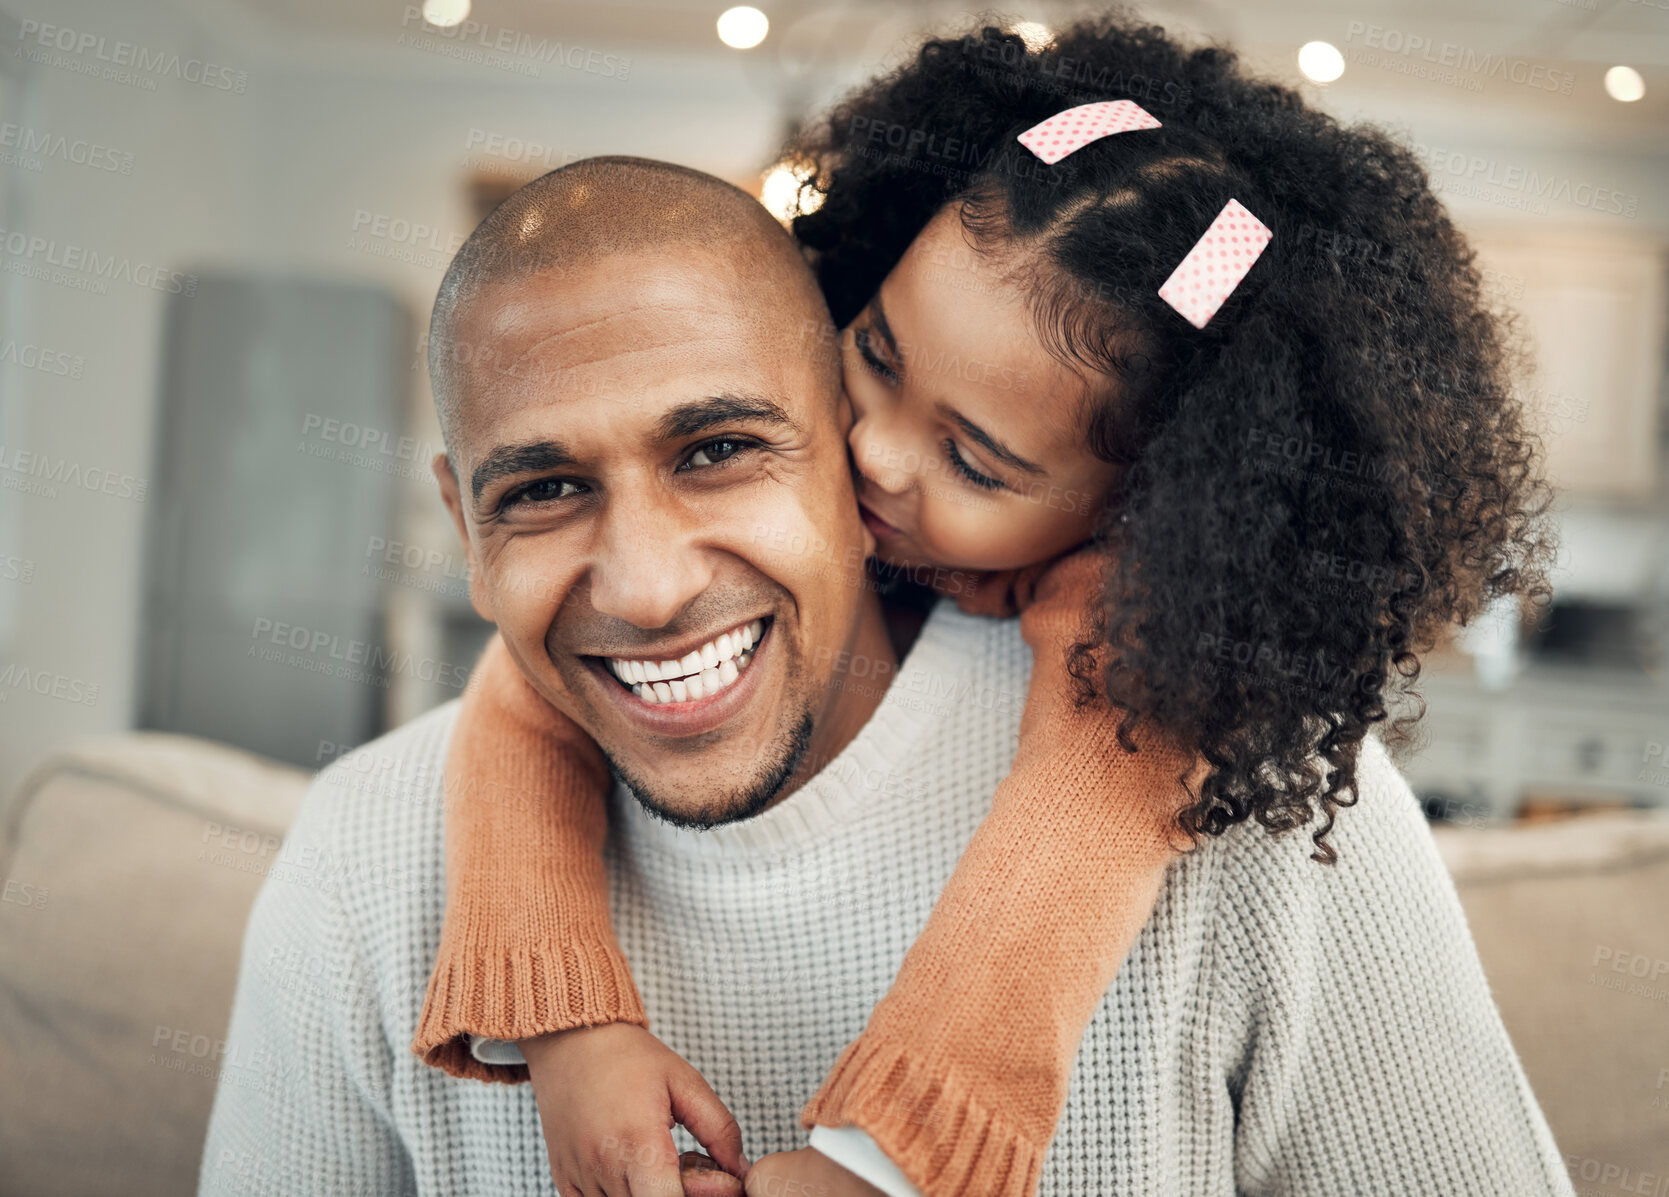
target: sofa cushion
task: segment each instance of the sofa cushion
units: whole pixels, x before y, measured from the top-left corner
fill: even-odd
[[[37,769],[0,816],[0,1118],[0,1176],[7,1195],[176,1194],[193,1192],[249,907],[306,789],[308,773],[189,737],[140,732],[87,742]],[[1456,884],[1503,1018],[1579,1186],[1603,1191],[1669,1169],[1669,866],[1669,813],[1604,815],[1526,828],[1438,828],[1435,836]]]
[[[308,773],[183,736],[142,733],[93,740],[47,762],[19,788],[0,818],[0,979],[0,1189],[19,1197],[122,1193],[176,1197],[193,1191],[249,906],[306,789]]]
[[[1652,1191],[1669,1170],[1669,811],[1594,815],[1521,828],[1439,828],[1435,836],[1461,897],[1497,1005],[1579,1190],[1611,1191],[1613,1186],[1645,1183]]]

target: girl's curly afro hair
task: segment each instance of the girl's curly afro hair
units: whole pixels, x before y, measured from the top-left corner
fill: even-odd
[[[1249,818],[1276,832],[1311,824],[1318,861],[1336,858],[1327,838],[1339,808],[1354,804],[1357,754],[1371,725],[1388,719],[1387,688],[1411,689],[1438,631],[1498,596],[1546,597],[1548,490],[1509,378],[1516,359],[1505,326],[1485,303],[1473,257],[1410,150],[1371,126],[1342,127],[1285,87],[1248,77],[1227,48],[1186,48],[1161,30],[1118,13],[1073,25],[1039,48],[995,26],[925,43],[907,64],[859,89],[788,147],[806,179],[793,229],[812,260],[837,325],[848,325],[934,213],[954,202],[976,243],[1023,259],[1040,337],[1058,357],[1118,384],[1086,419],[1085,435],[1100,457],[1128,465],[1105,508],[1098,537],[1108,562],[1092,640],[1079,646],[1070,665],[1087,695],[1100,691],[1121,711],[1123,742],[1146,719],[1196,748],[1211,770],[1177,818],[1188,835],[1217,834]],[[1156,296],[1158,288],[1231,196],[1273,229],[1273,241],[1215,318],[1198,331]],[[1163,126],[1104,138],[1047,167],[1015,142],[1023,130],[1073,104],[1134,99]],[[1415,715],[1390,722],[1391,740],[1405,740]]]

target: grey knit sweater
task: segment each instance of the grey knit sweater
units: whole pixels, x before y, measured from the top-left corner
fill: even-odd
[[[1155,911],[1087,1032],[1040,1188],[1044,1195],[1448,1195],[1523,1197],[1571,1193],[1550,1134],[1495,1011],[1459,906],[1408,786],[1373,740],[1361,760],[1361,801],[1339,819],[1336,868],[1310,862],[1308,837],[1238,827],[1174,865]],[[806,1144],[796,1114],[890,982],[1012,759],[1031,660],[1014,623],[975,618],[939,604],[873,720],[820,776],[762,817],[700,834],[667,827],[617,792],[609,864],[614,922],[657,1033],[706,1075],[741,1123],[750,1156]],[[552,1194],[532,1088],[452,1079],[409,1053],[443,917],[441,766],[456,707],[448,704],[333,765],[319,776],[253,911],[201,1180],[202,1194]]]

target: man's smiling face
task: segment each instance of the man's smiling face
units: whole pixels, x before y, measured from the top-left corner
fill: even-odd
[[[828,760],[868,718],[879,695],[831,684],[843,653],[892,660],[873,594],[863,584],[862,559],[871,543],[859,520],[848,471],[833,347],[816,334],[821,313],[784,310],[801,289],[758,285],[731,256],[687,246],[602,257],[585,266],[488,283],[466,303],[455,324],[458,342],[492,351],[464,355],[458,426],[436,472],[472,558],[472,601],[495,624],[525,677],[596,740],[643,803],[676,821],[701,824],[746,817],[769,805],[803,762]]]

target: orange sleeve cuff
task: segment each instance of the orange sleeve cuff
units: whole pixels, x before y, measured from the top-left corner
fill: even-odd
[[[1079,552],[1038,578],[1023,600],[1022,632],[1035,653],[1017,758],[888,992],[802,1113],[803,1125],[856,1126],[868,1133],[926,1197],[973,1193],[1017,1197],[1036,1193],[1042,1160],[1064,1107],[1070,1075],[1084,1031],[1147,919],[1178,848],[1172,825],[1186,795],[1182,782],[1190,757],[1157,735],[1137,736],[1138,753],[1125,752],[1116,738],[1117,717],[1102,702],[1079,708],[1066,667],[1066,652],[1081,633],[1099,583],[1099,558]]]
[[[607,832],[608,770],[600,752],[579,727],[547,703],[524,679],[498,636],[493,637],[466,690],[445,763],[445,838],[447,897],[441,940],[412,1049],[426,1062],[457,1076],[508,1083],[528,1079],[525,1066],[488,1065],[473,1058],[467,1035],[513,1040],[579,1026],[621,1021],[647,1026],[646,1013],[612,929],[602,851]]]

